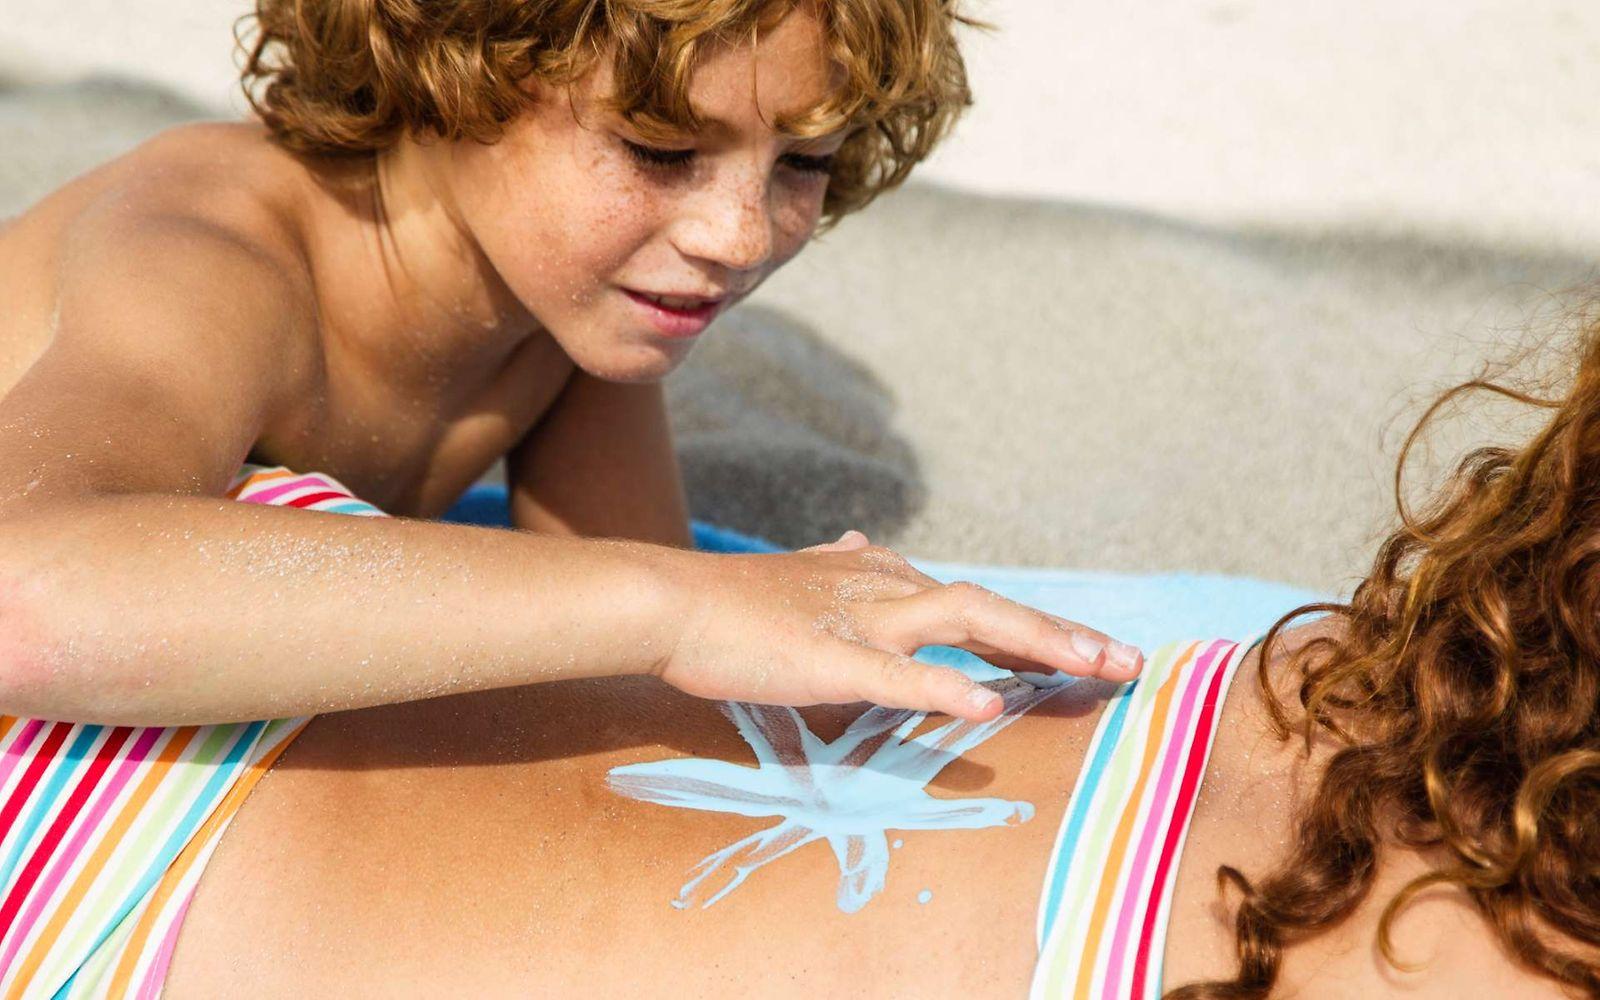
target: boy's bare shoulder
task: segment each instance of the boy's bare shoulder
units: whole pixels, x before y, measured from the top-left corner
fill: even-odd
[[[146,468],[175,469],[162,483],[197,475],[208,482],[230,473],[263,428],[317,390],[325,376],[316,294],[305,249],[302,211],[294,202],[304,189],[291,164],[247,126],[203,125],[172,129],[56,190],[0,234],[0,291],[16,305],[0,323],[0,412],[19,426],[49,424],[67,452],[88,454],[110,426],[131,427],[148,418],[153,401],[168,418],[167,435],[148,437],[135,463],[124,470],[109,443],[93,464],[118,486],[145,485]]]
[[[0,323],[0,401],[27,377],[36,394],[89,395],[107,406],[135,391],[206,408],[214,425],[230,412],[243,436],[317,389],[325,374],[315,286],[306,249],[306,171],[249,125],[191,125],[164,132],[50,194],[0,236],[0,289],[16,306]]]
[[[308,275],[300,208],[307,181],[305,169],[266,140],[263,129],[243,123],[198,123],[168,128],[105,167],[105,173],[85,193],[65,235],[91,240],[102,239],[120,242],[147,237],[166,240],[183,233],[207,242],[228,244],[266,269],[288,279]]]
[[[297,200],[304,183],[292,159],[269,145],[262,131],[245,124],[203,123],[169,128],[106,167],[60,221],[58,252],[58,294],[94,299],[179,321],[184,313],[236,338],[233,348],[278,357],[313,350],[316,303]]]

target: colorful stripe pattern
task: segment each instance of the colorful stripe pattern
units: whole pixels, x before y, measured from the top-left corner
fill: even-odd
[[[0,715],[0,997],[158,998],[183,917],[204,868],[226,828],[254,786],[309,718],[205,726],[149,727],[86,725]],[[240,501],[384,517],[329,477],[246,465],[234,479],[226,495]]]
[[[1176,871],[1228,686],[1249,645],[1217,640],[1167,645],[1149,659],[1142,677],[1118,690],[1104,710],[1060,828],[1041,897],[1036,932],[1040,951],[1030,992],[1032,998],[1156,999],[1162,994],[1161,967]]]

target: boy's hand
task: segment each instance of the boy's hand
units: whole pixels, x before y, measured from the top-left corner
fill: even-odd
[[[852,530],[835,542],[785,554],[692,556],[679,566],[673,603],[678,620],[667,624],[667,653],[655,660],[653,672],[681,690],[700,697],[792,705],[868,701],[888,707],[936,711],[979,722],[995,717],[1001,709],[1000,697],[953,668],[923,664],[909,655],[925,645],[961,647],[1005,669],[1052,670],[1120,682],[1133,678],[1144,665],[1139,650],[1085,627],[1008,600],[971,583],[942,584],[914,569],[904,558]]]

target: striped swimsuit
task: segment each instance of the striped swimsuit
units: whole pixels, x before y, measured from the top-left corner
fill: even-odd
[[[229,823],[259,779],[310,719],[290,719],[206,726],[148,727],[85,725],[0,715],[0,997],[151,998],[159,996],[182,920],[204,868]],[[226,494],[239,501],[372,516],[385,516],[328,477],[245,465]]]
[[[158,998],[185,913],[207,862],[249,793],[309,718],[207,726],[145,727],[82,725],[0,715],[0,997]],[[1149,659],[1143,677],[1119,689],[1103,713],[1059,833],[1040,904],[1033,997],[1157,997],[1172,883],[1227,687],[1248,647],[1221,640],[1168,646]],[[227,491],[234,500],[370,516],[386,516],[329,477],[246,465]]]
[[[1173,886],[1195,802],[1230,682],[1251,645],[1218,640],[1167,645],[1150,658],[1140,679],[1122,686],[1105,707],[1060,828],[1042,891],[1036,930],[1039,953],[1031,990],[1032,998],[1092,998],[1106,1000],[1158,998],[1162,991],[1161,972]]]

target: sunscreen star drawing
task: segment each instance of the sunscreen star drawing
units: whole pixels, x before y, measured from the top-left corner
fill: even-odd
[[[822,742],[793,709],[727,701],[721,707],[756,754],[756,768],[715,759],[685,758],[621,766],[609,771],[608,786],[623,796],[669,806],[758,817],[781,816],[781,822],[708,855],[694,867],[672,905],[681,908],[710,906],[737,887],[754,871],[813,841],[827,840],[839,864],[837,906],[846,913],[856,912],[884,887],[889,864],[888,830],[974,829],[1026,822],[1034,813],[1031,803],[993,798],[935,798],[924,787],[952,760],[993,736],[1029,710],[1068,687],[1061,683],[1040,686],[1010,677],[985,684],[1003,696],[1004,710],[996,719],[981,723],[955,720],[911,739],[927,713],[874,708],[860,715],[836,741]]]

